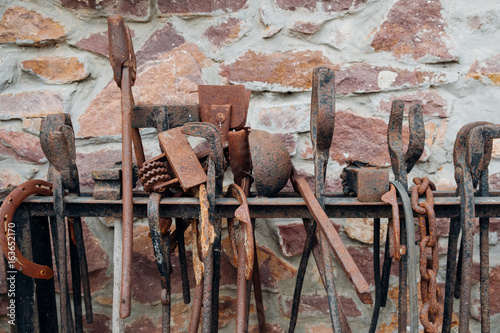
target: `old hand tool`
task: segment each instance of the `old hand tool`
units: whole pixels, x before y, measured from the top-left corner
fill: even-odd
[[[358,296],[363,303],[368,304],[372,303],[371,293],[370,293],[368,284],[357,266],[347,250],[335,228],[317,200],[305,179],[298,176],[296,170],[292,168],[292,174],[291,178],[294,186],[301,195],[314,219],[317,223],[321,231],[325,236],[327,244],[333,251],[341,266],[346,275],[353,285]]]
[[[159,272],[162,289],[161,299],[162,305],[162,333],[169,333],[170,331],[171,288],[170,281],[171,268],[170,251],[170,227],[172,220],[170,219],[166,219],[165,228],[165,233],[160,228],[160,213],[159,208],[160,200],[162,195],[158,193],[152,193],[149,198],[148,207],[148,219],[155,257],[157,263],[157,267]]]
[[[335,76],[333,71],[325,67],[318,67],[313,70],[311,105],[311,136],[314,149],[315,171],[315,194],[320,206],[324,210],[324,187],[328,158],[334,129],[335,109]],[[320,250],[313,252],[326,289],[329,303],[331,321],[334,332],[344,332],[350,330],[337,297],[333,277],[333,265],[331,261],[331,254],[323,234],[319,233],[318,237]],[[298,315],[301,291],[310,254],[315,244],[316,222],[304,219],[304,225],[307,231],[307,235],[297,277],[290,319],[289,332],[294,332]]]
[[[457,134],[454,145],[453,158],[455,170],[455,179],[457,183],[457,190],[456,194],[460,196],[461,204],[461,212],[459,217],[451,218],[448,242],[446,278],[443,322],[442,331],[448,333],[451,329],[451,324],[453,308],[453,298],[457,284],[457,275],[462,273],[462,269],[457,269],[457,249],[460,232],[464,227],[463,222],[466,218],[464,214],[471,214],[470,209],[474,206],[473,201],[473,193],[467,193],[473,191],[472,186],[473,181],[472,176],[468,171],[467,154],[467,144],[469,133],[474,127],[489,124],[486,122],[473,122],[462,127]],[[466,284],[470,277],[465,277]],[[473,220],[473,216],[468,219]]]
[[[235,218],[228,219],[228,224],[229,234],[231,241],[233,254],[236,258],[235,262],[237,269],[237,293],[236,316],[236,332],[248,332],[248,318],[249,304],[247,304],[248,290],[248,286],[253,275],[254,259],[255,252],[254,247],[253,230],[248,205],[244,191],[237,185],[233,183],[229,186],[227,195],[236,198],[240,204],[235,213],[235,217],[239,222],[239,238],[237,242],[235,235],[234,228]]]
[[[133,189],[132,140],[135,148],[137,164],[142,165],[145,161],[142,145],[138,129],[132,127],[132,109],[134,105],[133,97],[131,88],[135,81],[136,75],[136,61],[130,31],[124,24],[122,16],[110,16],[108,20],[109,48],[109,56],[114,75],[114,79],[121,90],[122,128],[122,158],[123,168],[122,172],[123,210],[123,237],[122,260],[122,273],[121,294],[120,317],[125,318],[130,315],[131,307],[131,279],[132,257],[133,225]]]
[[[248,138],[249,134],[248,127],[238,131],[232,131],[228,132],[228,137],[229,159],[231,168],[234,178],[234,183],[241,187],[245,196],[249,195],[252,178],[251,179],[252,163],[250,153],[249,139]],[[259,266],[257,255],[257,247],[255,237],[255,219],[251,219],[253,245],[254,253],[252,280],[254,288],[254,294],[256,306],[258,322],[258,327],[260,331],[264,331],[266,326],[265,313],[262,294],[262,289],[260,277]],[[247,297],[247,308],[249,308],[250,299],[251,285],[247,284],[248,288]]]
[[[69,303],[69,291],[66,295],[63,291],[67,289],[66,256],[66,233],[65,190],[71,195],[79,196],[80,192],[78,170],[76,164],[76,155],[74,135],[70,117],[66,114],[55,114],[48,116],[42,120],[40,135],[42,149],[50,163],[49,174],[49,180],[53,183],[54,201],[54,208],[56,215],[55,221],[51,220],[51,229],[53,234],[55,254],[58,272],[60,277],[61,293],[61,309],[63,309],[64,298],[68,301],[64,305],[71,314]],[[70,239],[69,245],[71,262],[73,289],[73,297],[75,317],[75,326],[76,332],[83,332],[81,301],[81,288],[83,288],[87,324],[93,321],[89,279],[81,218],[77,217],[67,217]],[[66,317],[71,320],[70,314]]]
[[[163,332],[170,332],[170,311],[171,307],[170,294],[170,276],[171,272],[170,247],[170,227],[173,219],[160,219],[159,205],[162,194],[154,192],[150,195],[150,199],[148,205],[148,217],[152,241],[162,286],[162,299],[163,309],[162,324]],[[179,127],[158,133],[160,145],[168,162],[176,177],[176,183],[181,185],[184,192],[192,188],[200,185],[206,182],[207,177],[201,165],[187,139]],[[183,252],[184,248],[183,239],[183,230],[182,219],[176,219],[178,231],[179,253]],[[183,272],[183,288],[184,294],[189,293],[189,286],[185,287],[187,280],[186,276],[187,272]],[[155,174],[154,171],[163,168],[166,172],[166,167],[158,167],[147,172],[143,177],[148,177],[149,173]],[[154,186],[154,190],[165,189],[166,185],[162,183],[158,185]],[[155,162],[148,162],[149,165],[162,165],[159,160]],[[183,191],[179,191],[175,193],[181,195]],[[144,168],[142,168],[144,174]],[[183,260],[185,264],[185,258]]]
[[[465,332],[469,331],[471,286],[472,257],[473,253],[473,235],[475,211],[474,198],[474,189],[477,184],[481,184],[479,194],[488,196],[488,166],[490,161],[492,148],[492,140],[500,137],[500,126],[485,122],[475,122],[462,127],[457,136],[454,149],[455,176],[457,184],[457,190],[461,200],[461,208],[460,219],[453,219],[450,223],[450,232],[448,250],[443,327],[443,332],[450,332],[453,303],[452,295],[455,290],[455,296],[460,296],[459,332]],[[481,323],[482,331],[489,332],[490,328],[489,317],[489,302],[488,271],[489,261],[488,234],[489,220],[485,218],[480,218],[480,242],[481,262],[480,266],[481,316]],[[462,228],[462,237],[458,267],[456,261],[458,237]]]
[[[204,276],[203,299],[202,332],[216,332],[218,328],[218,312],[212,309],[218,309],[218,297],[219,291],[220,269],[221,229],[221,220],[215,218],[215,212],[216,196],[222,192],[222,182],[225,169],[225,161],[223,153],[222,142],[220,134],[214,124],[205,123],[189,123],[184,125],[181,129],[184,134],[203,138],[207,140],[209,147],[209,158],[208,162],[206,190],[204,184],[200,185],[200,220],[202,224],[202,229],[208,230],[202,232],[202,236],[210,239],[209,243],[202,240],[202,250],[204,258]],[[204,222],[208,220],[208,224]],[[207,226],[205,229],[203,225]]]
[[[387,134],[389,151],[392,169],[397,181],[408,191],[407,175],[423,153],[425,142],[425,130],[421,108],[419,104],[410,105],[409,118],[409,144],[406,152],[404,152],[402,135],[403,125],[404,103],[396,99],[392,104]],[[398,308],[399,312],[398,323],[399,332],[406,331],[408,307],[407,296],[409,288],[410,306],[410,332],[418,332],[418,308],[416,276],[408,276],[408,264],[410,274],[416,274],[417,262],[413,243],[407,241],[407,232],[414,232],[413,220],[407,221],[405,217],[400,226],[400,242],[406,247],[407,253],[399,260],[399,287]],[[376,328],[380,306],[385,307],[387,298],[392,259],[390,255],[389,242],[386,241],[384,260],[380,285],[376,285],[376,289],[382,289],[375,294],[380,296],[380,301],[376,301],[376,308],[373,314],[370,332],[374,332]],[[374,247],[374,256],[378,256],[380,252],[380,246]],[[380,267],[374,264],[374,270],[379,271]],[[387,240],[390,237],[388,228]],[[379,263],[378,259],[375,263]]]

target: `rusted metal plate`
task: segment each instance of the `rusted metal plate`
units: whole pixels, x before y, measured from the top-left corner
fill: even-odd
[[[164,151],[171,166],[182,187],[185,191],[191,188],[206,182],[207,181],[207,177],[193,150],[184,134],[182,133],[180,128],[175,128],[158,134],[158,138],[161,146]]]
[[[132,126],[135,128],[156,128],[160,132],[184,125],[189,122],[200,122],[199,111],[199,105],[135,105],[132,111]]]
[[[342,182],[344,193],[350,195],[356,196],[360,202],[374,202],[381,201],[382,196],[389,190],[389,174],[388,170],[384,170],[373,167],[363,167],[359,168],[355,167],[347,167],[343,170],[342,177],[343,181]]]
[[[312,81],[311,110],[311,135],[314,142],[313,143],[317,150],[329,150],[332,140],[334,128],[335,114],[335,76],[334,71],[326,67],[319,67],[314,69]]]
[[[232,108],[231,105],[210,105],[211,119],[211,123],[215,125],[220,133],[223,144],[227,145],[228,139],[228,134],[230,125],[231,117],[231,112]]]
[[[251,168],[250,149],[248,141],[248,132],[246,128],[239,131],[232,131],[228,133],[229,156],[229,160],[232,172],[234,177],[234,182],[241,187],[243,178],[250,176]]]
[[[206,122],[217,123],[212,122],[211,107],[213,105],[232,105],[231,118],[229,128],[238,130],[243,128],[245,126],[250,95],[249,91],[242,85],[221,86],[219,85],[199,85],[198,87],[200,111],[200,117],[201,121]]]

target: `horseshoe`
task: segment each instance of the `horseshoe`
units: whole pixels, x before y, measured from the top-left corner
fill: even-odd
[[[30,261],[25,257],[24,257],[15,243],[9,247],[9,243],[7,239],[6,230],[9,225],[13,224],[13,217],[16,210],[25,199],[33,195],[40,195],[49,196],[53,195],[51,183],[41,180],[30,180],[15,188],[5,199],[0,208],[0,216],[3,217],[3,223],[0,223],[0,246],[5,257],[9,259],[9,253],[14,252],[14,260],[13,265],[15,269],[30,277],[40,279],[50,279],[53,275],[53,270],[49,267],[44,265],[40,265]]]

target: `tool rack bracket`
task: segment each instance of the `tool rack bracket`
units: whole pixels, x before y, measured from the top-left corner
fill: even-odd
[[[332,193],[325,198],[326,212],[329,218],[388,218],[392,216],[391,206],[383,202],[361,202],[354,198],[345,197],[338,193]],[[303,199],[295,195],[287,195],[282,197],[268,198],[249,197],[248,202],[251,218],[312,218]],[[96,200],[92,198],[91,193],[83,193],[81,197],[69,195],[65,197],[67,216],[96,217],[120,217],[122,213],[122,200]],[[162,217],[199,218],[199,201],[195,198],[162,198],[160,204],[160,213]],[[438,218],[449,218],[458,216],[460,212],[460,198],[449,192],[435,192],[435,211]],[[500,192],[491,192],[490,197],[475,197],[476,217],[500,217]],[[54,214],[52,197],[33,196],[20,205],[27,205],[32,216],[50,216]],[[217,203],[215,211],[217,217],[233,217],[234,212],[239,206],[239,202],[233,198],[217,198]],[[147,209],[148,197],[144,195],[136,195],[133,200],[135,217],[147,217]]]

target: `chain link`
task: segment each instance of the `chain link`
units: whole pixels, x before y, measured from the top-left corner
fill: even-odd
[[[436,229],[436,219],[434,209],[434,201],[433,192],[436,188],[434,184],[426,177],[422,178],[414,178],[413,180],[416,185],[412,188],[411,195],[412,208],[418,215],[420,238],[420,253],[421,297],[423,305],[420,312],[420,320],[424,328],[426,333],[436,333],[443,320],[443,308],[438,302],[438,289],[436,279],[439,267],[439,256]],[[425,196],[426,200],[418,204],[419,196]]]

